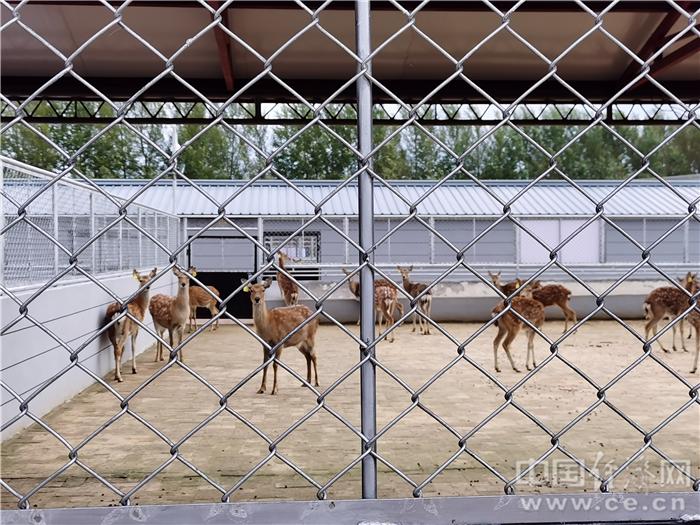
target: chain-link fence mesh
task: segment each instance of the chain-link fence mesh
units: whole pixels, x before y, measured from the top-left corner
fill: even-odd
[[[3,500],[26,508],[38,499],[43,507],[99,500],[128,504],[159,501],[158,487],[180,502],[258,498],[256,480],[287,476],[263,497],[293,486],[284,497],[332,496],[334,492],[356,496],[422,496],[432,485],[455,495],[472,495],[479,481],[511,494],[554,460],[567,461],[605,493],[627,475],[637,460],[652,458],[654,469],[667,468],[682,480],[684,490],[698,490],[697,425],[699,398],[697,377],[681,371],[688,363],[671,361],[655,345],[697,307],[698,287],[678,282],[676,261],[657,261],[654,250],[679,232],[686,237],[683,265],[695,265],[692,234],[699,220],[697,187],[680,190],[653,166],[654,155],[686,130],[697,132],[698,101],[678,96],[655,76],[663,56],[686,39],[698,40],[697,15],[685,2],[668,1],[662,14],[683,27],[663,35],[653,50],[634,50],[605,25],[618,1],[592,9],[583,1],[574,2],[583,27],[562,49],[546,54],[514,23],[526,2],[478,4],[497,22],[465,50],[445,47],[443,35],[427,31],[419,22],[432,3],[385,2],[370,23],[370,4],[359,0],[344,21],[344,38],[327,29],[336,2],[292,3],[289,14],[304,21],[268,53],[258,51],[226,21],[233,2],[195,2],[203,25],[167,51],[152,45],[150,33],[127,16],[131,3],[98,3],[100,23],[68,52],[24,20],[33,3],[2,1],[3,33],[22,32],[59,65],[51,79],[20,100],[3,95],[4,135],[19,128],[51,146],[60,161],[49,184],[13,168],[5,170],[3,243],[5,266],[3,335],[29,325],[67,351],[62,370],[29,395],[19,394],[4,377],[2,387],[16,412],[4,422],[3,431],[28,418],[41,438],[42,453],[55,458],[27,476],[22,459],[33,444],[15,436],[3,465]],[[79,352],[117,323],[115,318],[78,345],[33,314],[38,300],[64,276],[79,274],[103,290],[102,273],[158,265],[158,279],[177,266],[187,271],[185,257],[223,229],[249,247],[253,264],[216,300],[220,312],[179,342],[157,333],[123,305],[139,293],[111,294],[122,306],[122,314],[166,347],[166,358],[118,386],[80,363]],[[115,201],[108,190],[85,175],[81,158],[117,130],[133,136],[162,163],[151,179],[124,200]],[[110,96],[82,73],[79,62],[97,40],[115,30],[146,49],[159,72],[124,96]],[[65,148],[30,116],[53,83],[65,76],[105,107],[102,124],[74,151]],[[165,149],[129,112],[161,81],[203,106],[203,116],[181,143]],[[470,74],[471,58],[490,44],[506,36],[534,56],[542,75],[511,98],[492,93]],[[213,34],[225,43],[218,50],[243,52],[257,73],[239,84],[233,79],[226,97],[213,98],[178,72],[179,60]],[[607,98],[593,97],[559,71],[566,58],[592,34],[612,44],[634,66]],[[470,160],[506,132],[524,141],[545,166],[506,198],[472,172]],[[674,107],[674,129],[644,150],[608,118],[619,97],[643,81]],[[222,131],[245,151],[247,179],[221,197],[181,168],[183,160],[213,130]],[[593,195],[564,169],[564,159],[595,128],[625,147],[635,164],[620,167],[619,181],[602,195]],[[233,312],[235,301],[247,301],[252,284],[271,275],[288,279],[308,311],[279,337],[268,336],[254,312],[255,327]],[[629,242],[635,255],[601,290],[566,263],[566,248],[593,223]],[[513,211],[534,189],[553,177],[567,183],[588,206],[576,226],[551,240]],[[649,177],[683,207],[662,229],[640,240],[608,212],[611,203],[642,177]],[[449,145],[427,122],[423,108],[453,83],[481,98],[490,123],[464,145]],[[593,305],[562,333],[533,320],[517,297],[533,282],[554,275],[576,287]],[[654,336],[610,306],[637,271],[650,271],[681,299],[666,314],[671,321]],[[276,71],[284,55],[312,33],[317,42],[333,46],[348,73],[323,97],[295,87],[293,70]],[[553,83],[580,107],[577,131],[552,150],[522,122],[524,103],[542,86]],[[408,197],[378,160],[389,144],[409,133],[419,134],[431,146],[420,153],[447,158],[432,185]],[[244,129],[226,113],[260,83],[299,107],[285,136],[272,140]],[[333,142],[351,161],[341,184],[320,194],[294,181],[299,175],[283,155],[314,132],[305,149]],[[474,185],[498,211],[497,216],[473,217],[467,237],[447,233],[450,217],[435,218],[421,211],[429,198],[453,179]],[[422,92],[406,90],[372,68],[378,62],[396,63],[391,46],[405,36],[440,59],[445,75]],[[502,307],[474,326],[451,325],[436,320],[445,287],[459,274],[481,283],[491,304]],[[513,242],[523,238],[547,254],[546,262],[506,269],[521,278],[508,294],[495,285],[484,270],[499,269],[482,252],[485,238],[514,231]],[[495,328],[511,324],[533,332],[542,358],[522,375],[498,375],[490,365],[490,338]],[[263,213],[229,214],[227,208],[246,199],[246,191],[268,178],[285,185],[307,211],[284,222],[247,223]],[[178,219],[137,207],[160,182],[175,178],[211,210],[207,218],[181,225]],[[61,414],[37,415],[32,406],[68,371],[88,375],[96,384]],[[291,349],[281,359],[281,349],[321,321],[317,341],[321,386],[289,364]],[[375,280],[385,279],[406,307],[389,328],[375,336]],[[336,293],[358,279],[361,328],[340,322],[332,307]],[[301,384],[305,388],[293,397],[255,396],[253,384],[271,364],[284,392]],[[635,349],[609,358],[615,367],[590,370],[580,354],[604,344]],[[397,217],[375,223],[373,191],[380,188],[401,203]],[[328,204],[350,188],[356,213],[347,218],[328,216]],[[424,240],[421,251],[405,259],[396,241],[402,231]],[[217,343],[207,331],[218,318],[232,324],[226,344]],[[396,120],[381,136],[372,136],[377,107]],[[416,316],[426,323],[433,335],[412,336],[402,324]],[[639,399],[653,395],[659,396],[651,418],[639,413]],[[591,442],[609,452],[604,469],[591,461]],[[663,386],[631,381],[643,372],[664,376]],[[16,295],[13,284],[41,283],[29,297]],[[395,265],[421,261],[430,271],[409,268],[403,280]],[[80,477],[82,492],[72,500],[68,474]],[[580,485],[544,481],[538,487],[580,490]],[[333,260],[324,258],[324,238],[334,238]],[[558,393],[532,400],[533,391],[555,387]],[[70,424],[83,411],[89,424],[79,430]],[[329,121],[338,117],[358,126],[348,130]],[[119,455],[119,447],[129,447],[138,464]],[[176,191],[166,209],[179,213]],[[599,339],[605,330],[617,334],[614,342]],[[91,187],[78,192],[68,176]],[[257,123],[265,120],[258,106],[251,113]],[[391,12],[392,23],[380,22],[383,11]],[[278,264],[281,252],[290,258],[284,268]],[[190,271],[193,284],[208,284]],[[428,357],[439,346],[445,353]]]

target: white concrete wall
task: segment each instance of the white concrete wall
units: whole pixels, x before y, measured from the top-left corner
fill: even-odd
[[[82,281],[52,287],[37,297],[28,307],[28,315],[39,322],[74,350],[98,331],[103,322],[107,305],[112,302],[111,297],[92,282]],[[70,364],[68,351],[34,324],[25,318],[0,338],[0,364],[2,381],[20,395],[27,396]],[[35,415],[42,416],[95,382],[83,371],[73,367],[30,402],[29,409]],[[114,369],[113,351],[106,335],[102,335],[81,350],[79,362],[99,376],[109,375]],[[101,277],[101,282],[121,297],[127,297],[137,288],[130,272]],[[3,424],[17,414],[19,405],[5,388],[0,388],[1,414]],[[3,327],[19,315],[19,306],[11,299],[3,294],[0,298],[0,309]],[[151,289],[151,296],[160,293],[172,294],[176,292],[172,272],[155,282]],[[2,433],[3,440],[33,422],[25,416]],[[137,354],[149,347],[155,340],[141,329],[137,342]],[[123,360],[123,373],[130,373],[130,365],[124,365],[131,356],[130,342],[127,347]],[[37,289],[29,289],[15,294],[22,302],[32,296]],[[152,326],[150,314],[146,313],[145,324]]]

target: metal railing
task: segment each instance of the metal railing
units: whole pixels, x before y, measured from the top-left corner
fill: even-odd
[[[174,347],[126,311],[122,312],[167,347],[170,359],[129,393],[121,393],[106,380],[93,374],[93,380],[113,397],[116,410],[102,425],[76,444],[31,411],[33,398],[50,389],[57,376],[26,398],[1,383],[18,404],[19,411],[5,426],[28,417],[65,447],[66,463],[26,491],[17,489],[5,478],[0,483],[21,509],[28,509],[34,496],[71,467],[78,467],[129,506],[135,494],[175,462],[206,483],[226,502],[273,458],[290,468],[324,500],[336,483],[361,464],[362,498],[378,498],[378,465],[401,478],[410,488],[406,496],[420,497],[427,486],[461,457],[470,457],[501,482],[505,495],[513,495],[517,483],[554,454],[564,455],[596,479],[600,492],[609,492],[614,481],[643,453],[652,452],[672,466],[699,491],[698,473],[686,468],[654,441],[656,436],[688,410],[696,409],[700,401],[698,386],[671,368],[651,346],[697,306],[698,292],[688,294],[689,303],[673,321],[648,340],[606,306],[606,299],[639,269],[649,268],[678,289],[677,276],[652,258],[654,248],[690,221],[700,221],[697,198],[691,200],[652,168],[648,158],[687,128],[699,128],[698,106],[676,98],[649,72],[654,60],[686,33],[698,35],[696,15],[670,2],[689,25],[650,56],[639,57],[604,26],[607,9],[596,13],[583,2],[574,2],[590,20],[590,28],[555,57],[547,57],[510,23],[521,1],[506,9],[484,2],[500,19],[499,25],[463,56],[454,56],[415,22],[426,1],[407,9],[401,2],[389,2],[403,17],[401,26],[378,44],[372,45],[369,1],[355,1],[355,45],[353,49],[324,28],[322,16],[328,4],[296,3],[309,22],[270,56],[260,55],[224,23],[224,14],[231,2],[200,2],[211,21],[167,57],[122,18],[126,4],[102,3],[109,22],[68,55],[26,23],[21,15],[29,3],[1,3],[10,15],[2,30],[13,26],[29,33],[62,63],[62,74],[86,84],[74,62],[98,36],[118,26],[151,51],[164,68],[160,75],[193,90],[178,74],[172,61],[210,31],[218,31],[244,48],[263,69],[251,84],[264,77],[276,83],[312,112],[305,125],[279,146],[255,144],[224,118],[225,112],[249,86],[239,86],[225,103],[213,102],[196,93],[214,117],[189,140],[167,152],[127,118],[128,111],[149,88],[150,83],[124,101],[111,100],[94,88],[91,92],[114,111],[110,123],[84,142],[83,152],[111,128],[120,125],[148,143],[163,158],[166,168],[130,198],[118,202],[76,168],[77,153],[63,149],[25,116],[24,107],[41,95],[43,88],[20,102],[2,98],[9,116],[2,126],[3,134],[20,125],[53,146],[62,159],[62,169],[37,181],[17,164],[7,160],[9,180],[3,189],[5,222],[2,233],[8,273],[1,291],[16,300],[10,286],[32,282],[41,284],[29,299],[17,302],[15,318],[3,320],[2,333],[22,322],[29,322],[70,351],[62,374],[74,368],[90,374],[77,357],[89,341],[75,348],[32,317],[33,301],[66,275],[79,275],[103,288],[99,273],[158,263],[164,273],[175,267],[188,248],[216,225],[225,224],[260,253],[260,265],[249,277],[250,284],[269,272],[286,272],[277,265],[277,256],[301,232],[320,222],[346,242],[355,264],[352,273],[318,296],[301,281],[296,284],[311,300],[313,313],[282,340],[272,345],[249,326],[228,312],[225,305],[246,288],[243,283],[220,301],[221,311]],[[250,186],[269,176],[285,183],[312,206],[315,213],[283,238],[267,244],[225,214],[226,205],[241,196],[241,188],[220,202],[180,170],[178,160],[196,140],[216,125],[247,144],[265,165],[245,183]],[[641,70],[619,88],[623,92],[643,79],[665,93],[681,111],[682,123],[649,153],[642,152],[605,119],[615,97],[603,103],[591,102],[559,75],[557,65],[591,33],[601,33],[622,48]],[[278,171],[274,159],[307,129],[317,127],[350,150],[358,165],[344,183],[358,183],[359,237],[357,241],[324,214],[324,206],[345,184],[339,186],[322,200],[314,201],[285,173]],[[445,245],[454,258],[414,297],[398,285],[399,296],[409,301],[409,308],[383,334],[374,332],[374,279],[391,277],[374,257],[378,247],[411,220]],[[307,101],[273,70],[277,56],[311,30],[319,31],[355,63],[356,70],[329,99],[319,103]],[[123,488],[81,460],[81,450],[122,418],[131,418],[160,440],[169,457],[137,482]],[[418,111],[447,81],[460,80],[486,98],[501,118],[474,142],[461,152],[449,150],[422,122]],[[265,349],[267,358],[244,377],[218,388],[181,359],[182,350],[219,318],[228,319]],[[236,411],[235,400],[239,390],[271,363],[280,367],[314,394],[314,406],[279,435],[271,435]],[[547,73],[514,102],[504,103],[483,90],[465,68],[465,60],[501,32],[515,39],[547,65]],[[232,417],[268,446],[268,453],[233,484],[226,485],[198,467],[183,451],[184,445],[219,416]],[[220,406],[184,435],[175,440],[133,409],[133,401],[170,369],[177,370],[212,393]],[[457,176],[473,181],[501,206],[503,213],[464,246],[449,241],[416,207],[441,185]],[[642,163],[603,198],[594,199],[559,167],[559,157],[594,127],[601,127],[636,154]],[[509,129],[526,139],[548,162],[548,167],[506,201],[465,168],[465,159],[500,129]],[[373,164],[377,153],[406,129],[417,129],[453,159],[453,169],[416,200],[407,200]],[[376,56],[401,34],[409,34],[427,44],[452,64],[451,74],[417,103],[405,103],[372,70]],[[585,127],[558,151],[545,150],[512,117],[515,106],[546,80],[557,80],[591,113]],[[491,289],[506,307],[463,341],[421,311],[420,301],[454,271],[465,272]],[[642,244],[606,215],[606,203],[642,173],[652,177],[687,205],[687,213],[655,240]],[[512,213],[512,205],[541,181],[554,175],[566,181],[594,205],[595,213],[553,246],[543,240]],[[358,361],[323,387],[317,387],[276,356],[283,343],[316,319],[323,319],[357,344]],[[465,253],[504,222],[530,235],[550,255],[547,262],[527,268],[528,276],[512,297],[503,296]],[[410,386],[374,351],[380,341],[415,314],[421,316],[456,349],[456,355],[419,386]],[[512,306],[516,292],[552,270],[583,287],[595,300],[596,306],[565,333],[555,336],[546,334]],[[564,343],[591,318],[601,312],[622,325],[642,349],[640,356],[605,383],[593,378],[560,351]],[[548,345],[549,355],[510,386],[470,356],[470,343],[508,314],[516,317]],[[601,293],[561,259],[561,252],[584,228],[600,220],[629,241],[640,255]],[[421,399],[443,376],[460,365],[467,365],[503,395],[499,405],[465,433],[428,408]],[[359,448],[343,468],[321,481],[283,451],[280,443],[320,411],[354,434]],[[638,434],[634,451],[616,469],[604,474],[592,470],[565,445],[563,436],[599,407],[607,407]],[[381,440],[412,411],[418,411],[454,437],[455,452],[422,478],[403,470],[382,454]],[[471,446],[471,440],[506,409],[516,411],[545,434],[546,451],[514,476],[501,471]],[[688,399],[662,416],[654,428],[644,429],[607,395],[639,366],[650,361],[668,371]],[[595,400],[564,425],[555,429],[518,401],[524,385],[545,375],[550,362],[564,367],[596,391]],[[186,240],[176,217],[140,209],[135,201],[156,181],[173,177],[193,188],[219,212]],[[350,279],[360,277],[361,328],[359,336],[324,310],[324,302]],[[352,87],[356,88],[357,141],[349,141],[321,116],[339,92]],[[379,236],[374,231],[373,188],[385,187],[410,209],[410,213]],[[379,370],[403,388],[408,406],[384,424],[377,423],[377,374]],[[373,89],[390,98],[406,117],[380,141],[373,141]],[[332,407],[329,398],[347,378],[359,373],[361,422],[358,426]],[[102,250],[120,253],[118,259],[100,256]],[[30,243],[18,243],[31,230]],[[21,251],[39,244],[36,253]],[[98,338],[112,323],[93,335]]]

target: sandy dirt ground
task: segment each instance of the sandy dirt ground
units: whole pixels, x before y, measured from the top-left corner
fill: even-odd
[[[466,347],[465,358],[458,359],[457,346],[441,333],[425,336],[411,333],[409,324],[398,329],[395,343],[381,342],[377,349],[377,414],[380,497],[410,497],[417,484],[426,496],[479,495],[503,494],[505,484],[545,454],[547,459],[514,484],[517,493],[599,491],[600,481],[571,460],[561,449],[576,457],[585,467],[603,479],[613,474],[612,491],[690,491],[692,483],[657,454],[660,450],[696,479],[700,474],[700,404],[691,400],[692,387],[697,397],[698,374],[689,375],[693,354],[680,351],[664,354],[656,346],[653,353],[680,377],[644,355],[640,341],[615,321],[591,321],[559,345],[558,355],[551,355],[548,342],[538,338],[535,344],[539,369],[531,376],[511,370],[501,352],[501,374],[494,373],[491,345],[496,329],[491,327]],[[218,396],[181,367],[173,365],[129,402],[129,410],[155,427],[161,437],[127,412],[79,449],[77,461],[126,493],[159,468],[163,469],[132,496],[133,504],[217,502],[223,494],[180,461],[199,469],[224,490],[230,490],[252,470],[259,467],[232,495],[230,500],[315,499],[319,486],[326,486],[329,499],[360,497],[360,465],[335,478],[361,454],[358,369],[326,395],[320,409],[316,394],[281,368],[279,394],[271,397],[271,372],[266,395],[257,395],[260,373],[237,390],[227,405],[239,418],[224,410],[180,444],[174,457],[169,443],[176,443],[221,409]],[[223,326],[216,332],[205,332],[186,346],[186,364],[220,392],[228,392],[262,361],[260,345],[239,327]],[[25,494],[70,461],[67,448],[36,423],[2,444],[2,479],[17,491]],[[72,446],[76,446],[121,411],[119,401],[98,383],[43,417]],[[74,462],[30,498],[30,506],[49,507],[119,504],[119,497]],[[358,344],[336,327],[322,324],[317,335],[321,393],[358,362]],[[153,349],[138,357],[138,375],[123,367],[125,382],[112,385],[122,394],[130,393],[165,365],[153,362]],[[473,322],[442,325],[457,341],[465,341],[481,326]],[[281,359],[299,374],[305,374],[304,356],[290,347]],[[286,461],[270,456],[268,440],[272,442],[309,412],[311,416],[277,443],[276,451]],[[514,343],[514,358],[524,371],[526,338],[521,334]],[[563,324],[548,321],[544,330],[549,337],[559,337]],[[16,507],[16,498],[2,489],[2,507]],[[295,472],[287,462],[304,472],[317,486]],[[642,331],[642,321],[630,321],[632,329]],[[420,389],[420,395],[413,402],[411,393]],[[430,387],[420,388],[437,375]],[[468,436],[461,448],[460,436]]]

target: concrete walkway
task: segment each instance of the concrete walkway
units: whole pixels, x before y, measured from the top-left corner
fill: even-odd
[[[170,458],[169,445],[127,413],[80,450],[78,459],[125,492]],[[267,442],[244,424],[224,411],[182,445],[179,454],[227,490],[269,454]],[[220,407],[217,396],[177,365],[172,367],[130,401],[129,407],[175,443]],[[422,482],[459,449],[458,438],[417,407],[382,436],[378,444],[379,454],[416,483]],[[464,359],[420,395],[421,403],[461,434],[467,433],[504,402],[504,391]],[[324,484],[360,454],[360,439],[323,408],[282,441],[277,450],[320,484]],[[596,390],[556,358],[521,387],[514,396],[517,403],[555,433],[597,400]],[[550,436],[510,405],[468,440],[469,448],[509,480],[531,460],[551,449]],[[648,359],[608,391],[605,398],[648,432],[689,400],[689,389],[661,367]],[[606,406],[599,406],[561,437],[561,443],[589,467],[606,476],[644,445],[643,436]],[[223,326],[216,332],[206,332],[186,347],[186,363],[221,392],[227,391],[262,361],[259,345],[239,327]],[[560,353],[602,386],[641,355],[641,346],[628,332],[612,321],[593,321],[563,343]],[[316,395],[280,368],[280,395],[257,395],[260,374],[243,386],[229,401],[229,406],[273,440],[316,405]],[[2,444],[2,479],[23,494],[69,461],[66,448],[36,424]],[[457,355],[455,346],[442,335],[422,336],[411,333],[409,324],[399,329],[395,344],[381,343],[376,353],[381,362],[415,390]],[[74,446],[120,410],[117,398],[97,384],[48,414],[44,420]],[[219,502],[221,493],[176,460],[134,495],[132,504]],[[29,503],[40,507],[83,506],[118,504],[118,497],[75,464],[33,496]],[[234,493],[232,500],[279,499],[314,499],[318,490],[278,459],[274,457]],[[502,494],[504,483],[468,455],[464,453],[422,491],[430,496]],[[653,444],[698,476],[700,472],[700,406],[696,403],[653,437]],[[558,451],[517,485],[519,493],[596,491],[599,485]],[[614,491],[689,490],[691,484],[648,449],[613,484]],[[328,386],[359,360],[356,343],[333,326],[322,325],[317,335],[321,389]],[[410,394],[380,368],[377,381],[378,425],[381,429],[412,404]],[[353,425],[359,427],[359,370],[328,395],[326,404]],[[124,367],[124,384],[111,383],[122,395],[130,393],[164,364],[153,362],[154,350],[140,356],[137,376]],[[381,497],[411,497],[412,487],[384,465],[379,466],[379,493]],[[360,471],[358,465],[329,488],[328,498],[356,498],[360,496]],[[491,342],[496,330],[491,327],[468,347],[468,355],[493,374]],[[662,354],[658,354],[693,385],[699,377],[689,375],[692,353]],[[305,359],[294,349],[286,349],[282,360],[299,373],[305,373]],[[509,369],[502,353],[499,380],[510,387],[525,376]],[[464,341],[479,324],[444,324],[444,328]],[[514,357],[522,368],[525,360],[525,337],[521,334],[514,344]],[[541,340],[535,342],[538,363],[549,355],[548,344]],[[559,321],[545,325],[546,334],[557,337],[562,327]],[[16,499],[3,490],[2,508],[15,507]],[[634,329],[641,330],[641,322],[633,322]]]

